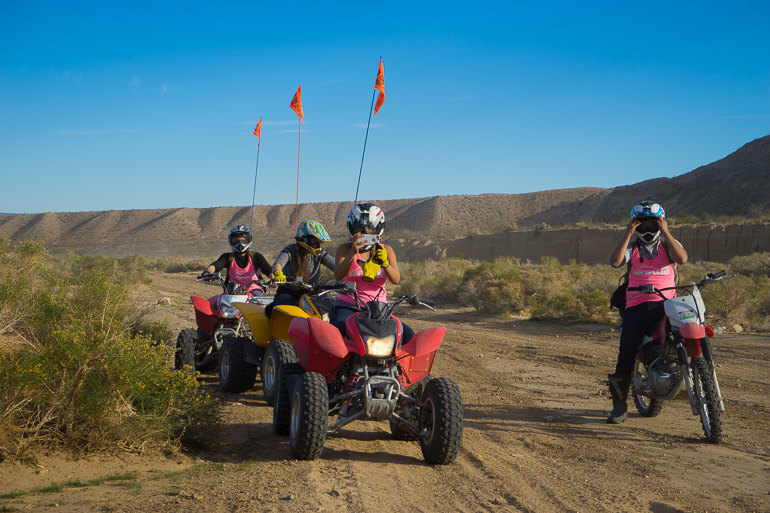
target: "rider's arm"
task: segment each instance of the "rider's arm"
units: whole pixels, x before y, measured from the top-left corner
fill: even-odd
[[[625,263],[626,250],[636,228],[641,223],[636,218],[632,218],[628,225],[621,241],[611,255],[610,259],[610,263],[612,267],[618,268],[624,265]]]
[[[290,246],[287,246],[281,251],[276,259],[273,264],[272,269],[273,271],[282,270],[286,267],[291,260]]]
[[[334,272],[335,280],[342,281],[347,275],[349,271],[358,249],[353,243],[344,243],[338,246],[335,258],[335,267]]]
[[[328,252],[324,251],[320,261],[322,265],[333,271],[335,270],[335,265],[336,263],[334,257],[331,256]]]
[[[386,249],[388,257],[389,266],[386,268],[384,268],[385,273],[389,281],[395,285],[399,284],[401,277],[397,262],[395,253],[392,247],[383,243],[382,246]]]
[[[227,267],[230,253],[224,253],[216,260],[209,265],[206,269],[207,272],[212,273],[217,272]]]
[[[272,269],[270,265],[262,254],[258,252],[254,252],[252,255],[252,262],[254,263],[255,267],[259,269],[264,276],[272,277]]]
[[[687,263],[688,259],[687,253],[681,244],[676,241],[669,231],[667,221],[663,218],[659,218],[658,221],[659,227],[664,239],[663,243],[665,244],[669,251],[670,257],[673,262],[680,265]]]

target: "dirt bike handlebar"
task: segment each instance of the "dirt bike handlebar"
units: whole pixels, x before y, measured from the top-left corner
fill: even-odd
[[[723,270],[716,273],[709,273],[700,281],[696,283],[692,283],[685,285],[661,288],[655,288],[652,284],[637,286],[639,287],[628,287],[627,291],[637,291],[637,294],[632,295],[631,297],[641,294],[655,294],[666,300],[666,298],[661,292],[671,290],[690,289],[695,286],[701,288],[709,284],[717,282],[727,278],[735,277],[735,274],[727,275],[725,271]]]

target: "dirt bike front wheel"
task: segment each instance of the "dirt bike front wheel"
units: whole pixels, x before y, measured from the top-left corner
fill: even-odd
[[[691,365],[693,377],[693,390],[695,398],[697,402],[696,406],[699,413],[701,422],[706,440],[710,443],[720,443],[722,435],[722,427],[721,422],[718,396],[712,378],[711,366],[702,358],[696,357],[691,360]]]

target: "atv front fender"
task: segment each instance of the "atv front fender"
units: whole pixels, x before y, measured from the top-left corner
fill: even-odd
[[[295,348],[300,364],[306,371],[316,372],[328,377],[348,356],[350,352],[339,330],[332,325],[320,319],[310,317],[308,318],[295,318],[292,322],[289,329],[289,337]]]
[[[415,334],[409,342],[401,346],[400,351],[397,351],[397,357],[408,354],[417,357],[423,356],[436,351],[442,343],[447,328],[441,327],[433,327],[421,331]]]
[[[197,296],[191,296],[190,299],[195,311],[196,323],[199,328],[205,333],[211,337],[218,321],[218,317],[214,311],[212,303],[218,296],[208,299]]]

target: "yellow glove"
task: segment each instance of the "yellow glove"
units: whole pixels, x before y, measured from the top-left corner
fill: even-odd
[[[381,245],[379,244],[375,247],[373,259],[375,263],[379,264],[383,269],[389,267],[388,255],[386,249]]]
[[[277,270],[273,271],[274,280],[277,282],[283,282],[287,281],[285,274],[280,270]]]

